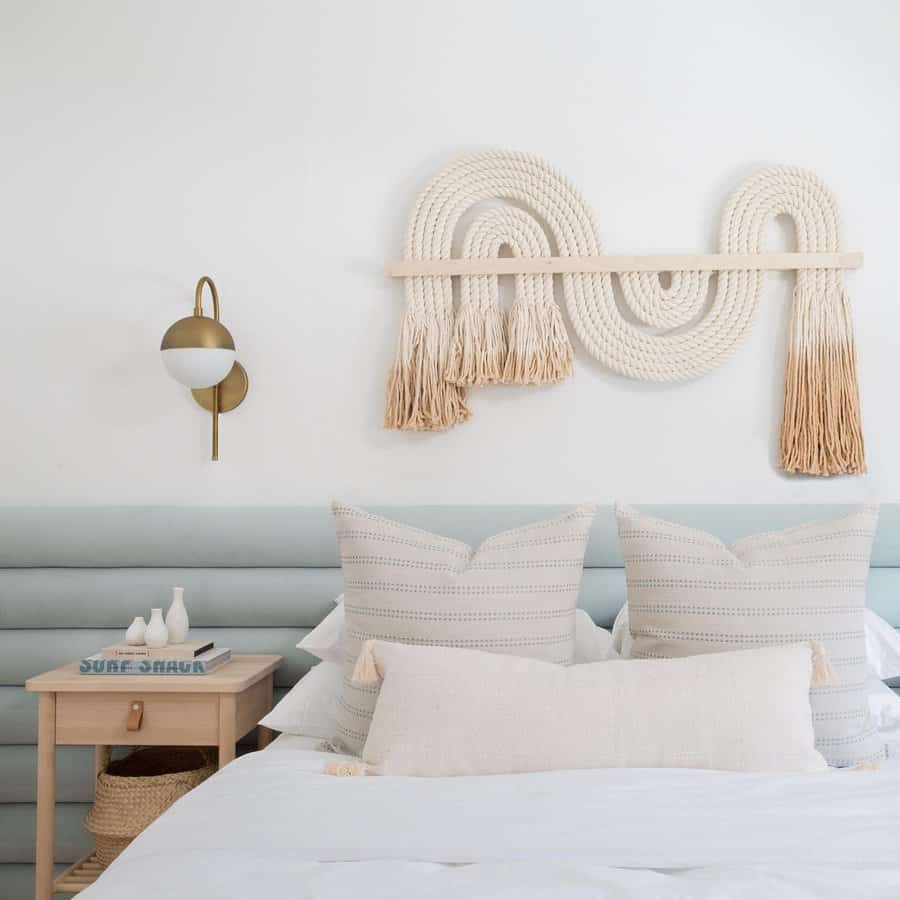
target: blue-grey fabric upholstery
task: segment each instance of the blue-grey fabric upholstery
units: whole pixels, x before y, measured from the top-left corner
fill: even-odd
[[[151,606],[168,606],[171,585],[184,585],[194,636],[211,638],[239,652],[278,652],[286,658],[275,679],[279,696],[297,680],[313,661],[293,645],[326,615],[341,586],[338,552],[328,508],[267,507],[261,508],[88,507],[84,508],[0,508],[0,897],[16,900],[32,896],[37,701],[22,688],[26,679],[118,640],[134,615],[147,614]],[[705,506],[644,507],[649,511],[712,532],[726,540],[842,513],[847,506]],[[550,516],[569,507],[563,506],[417,507],[380,508],[384,514],[473,544],[499,531]],[[625,584],[612,507],[600,507],[592,530],[579,602],[601,624],[609,626],[625,598]],[[57,862],[69,863],[90,848],[80,823],[92,798],[92,749],[60,747],[57,758]],[[869,605],[896,626],[900,625],[900,504],[882,507],[869,584]]]

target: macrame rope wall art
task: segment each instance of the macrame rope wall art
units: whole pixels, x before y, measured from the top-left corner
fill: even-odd
[[[672,383],[697,378],[723,363],[749,333],[758,310],[765,270],[796,270],[786,372],[780,446],[782,467],[786,472],[822,475],[865,472],[852,323],[841,270],[861,266],[862,254],[842,252],[837,205],[824,183],[814,174],[794,167],[772,166],[745,179],[726,204],[719,235],[719,253],[702,256],[606,256],[593,215],[577,188],[544,161],[522,152],[492,151],[461,157],[438,174],[421,194],[408,223],[403,260],[387,264],[387,274],[405,279],[406,304],[396,356],[387,385],[385,425],[391,429],[444,430],[469,418],[465,389],[470,385],[555,383],[572,373],[573,352],[553,289],[553,276],[559,274],[570,322],[588,352],[610,370],[632,379]],[[796,253],[764,253],[764,231],[772,219],[784,213],[792,218],[796,233]],[[507,316],[500,303],[499,275],[514,275],[514,300]],[[461,257],[452,257],[452,242],[462,217],[477,212],[463,235]],[[625,302],[636,323],[622,316],[614,297],[612,275],[617,272]],[[707,302],[709,276],[719,272],[714,297]],[[454,309],[452,278],[460,278],[459,305]],[[476,209],[488,201],[505,201],[508,205]],[[672,275],[665,288],[659,277],[663,271]],[[505,247],[513,256],[500,258]]]

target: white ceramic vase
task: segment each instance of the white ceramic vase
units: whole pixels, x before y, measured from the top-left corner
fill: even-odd
[[[168,639],[170,644],[181,644],[186,640],[189,629],[189,619],[184,603],[184,589],[180,587],[173,587],[173,599],[165,618],[165,623],[168,629]]]
[[[161,648],[166,646],[168,642],[168,630],[162,615],[162,608],[156,608],[151,610],[151,618],[145,629],[144,640],[146,645],[151,648]]]
[[[133,621],[126,631],[125,638],[127,644],[134,646],[144,645],[145,641],[146,622],[142,616],[137,616]]]

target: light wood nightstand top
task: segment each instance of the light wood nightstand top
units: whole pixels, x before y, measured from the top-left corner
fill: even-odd
[[[282,657],[277,655],[235,655],[226,663],[211,673],[204,675],[81,675],[77,661],[28,679],[25,686],[27,690],[36,692],[161,693],[216,693],[220,694],[241,693],[253,684],[271,674],[280,664]]]

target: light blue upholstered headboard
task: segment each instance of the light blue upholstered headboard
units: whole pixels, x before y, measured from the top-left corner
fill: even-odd
[[[312,661],[294,648],[297,641],[332,609],[331,600],[341,592],[341,575],[330,512],[325,508],[198,508],[124,507],[116,508],[0,508],[0,897],[32,897],[37,701],[21,687],[28,677],[89,653],[120,638],[131,617],[168,604],[171,585],[183,585],[194,633],[240,652],[278,652],[286,658],[275,679],[282,693],[300,677]],[[848,506],[647,506],[648,511],[713,532],[726,540],[839,514]],[[474,544],[497,531],[552,515],[566,507],[531,506],[449,507],[419,506],[380,509],[388,515]],[[580,603],[601,624],[608,626],[625,599],[625,582],[611,507],[600,507],[588,549]],[[90,748],[61,748],[58,754],[57,862],[69,863],[86,851],[88,843],[80,825],[92,796],[92,756]],[[900,625],[900,503],[882,507],[869,584],[869,605],[896,627]]]

